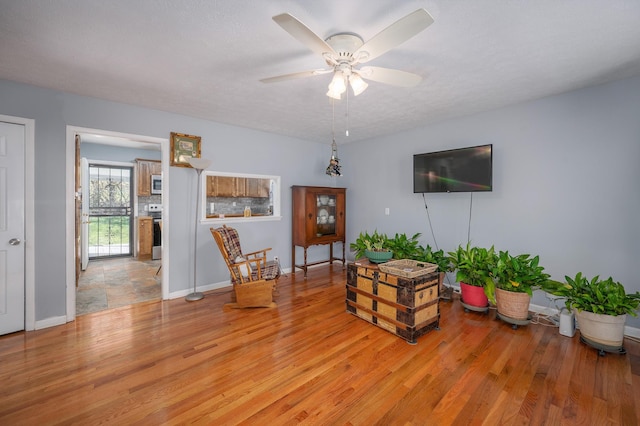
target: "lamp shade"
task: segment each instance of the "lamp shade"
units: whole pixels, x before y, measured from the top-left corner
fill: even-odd
[[[199,170],[203,170],[207,168],[211,164],[211,160],[199,158],[191,157],[188,161],[191,166],[192,167]]]

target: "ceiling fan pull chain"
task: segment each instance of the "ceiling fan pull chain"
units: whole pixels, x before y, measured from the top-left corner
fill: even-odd
[[[331,98],[332,108],[332,139],[335,143],[335,99]]]
[[[346,131],[345,133],[348,138],[349,134],[349,92],[347,89],[346,98],[346,122]]]

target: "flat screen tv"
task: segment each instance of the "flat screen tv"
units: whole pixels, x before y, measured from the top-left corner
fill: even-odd
[[[492,144],[443,151],[419,154],[414,155],[414,193],[492,191]]]

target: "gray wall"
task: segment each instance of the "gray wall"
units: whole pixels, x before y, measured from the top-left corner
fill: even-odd
[[[0,114],[35,119],[36,321],[65,315],[65,254],[59,247],[65,239],[65,125],[69,125],[166,138],[172,130],[203,136],[202,157],[214,160],[210,170],[282,176],[282,222],[237,224],[246,251],[272,246],[286,267],[290,266],[290,185],[347,186],[347,242],[354,241],[360,231],[377,229],[391,234],[423,232],[422,242],[434,245],[421,195],[412,193],[412,154],[487,143],[494,144],[494,192],[474,194],[470,237],[473,243],[518,253],[540,254],[542,264],[557,280],[581,270],[588,275],[612,276],[626,285],[629,292],[640,289],[634,266],[640,252],[640,227],[636,222],[639,210],[640,154],[640,81],[638,77],[446,122],[392,136],[340,146],[339,151],[346,176],[336,181],[324,175],[330,146],[225,125],[179,115],[63,93],[0,80]],[[170,171],[171,219],[169,234],[171,246],[170,291],[190,288],[194,173],[189,169],[173,167]],[[448,251],[467,241],[470,194],[433,194],[426,196],[438,246]],[[199,260],[198,277],[199,283],[222,282],[228,276],[206,225],[199,229]],[[326,246],[311,249],[311,260],[326,256]],[[534,304],[547,305],[544,295],[536,294]],[[640,327],[639,319],[631,319],[629,325]],[[389,206],[391,214],[385,217],[384,208]]]
[[[494,192],[474,194],[470,237],[472,244],[506,250],[513,254],[527,253],[540,255],[541,263],[554,278],[560,280],[581,271],[588,276],[612,277],[625,285],[629,293],[640,289],[636,263],[640,258],[640,189],[640,78],[637,77],[454,120],[404,133],[339,147],[347,175],[342,182],[349,187],[347,225],[348,241],[354,241],[360,231],[376,229],[389,234],[422,232],[421,243],[434,246],[422,195],[412,193],[412,156],[419,153],[491,143],[494,150]],[[467,241],[470,201],[470,193],[426,195],[436,241],[441,249],[449,252]],[[550,303],[543,294],[536,292],[533,302],[544,307]],[[630,319],[628,324],[639,328],[639,319]],[[390,207],[390,216],[384,216],[384,207]]]
[[[241,232],[244,250],[250,251],[272,246],[285,264],[290,257],[291,226],[290,222],[291,198],[290,185],[333,185],[335,181],[324,174],[325,163],[330,154],[330,146],[230,126],[175,114],[59,92],[7,81],[0,79],[0,114],[35,119],[35,311],[36,321],[66,316],[65,250],[61,250],[67,232],[74,232],[65,228],[65,176],[66,125],[92,128],[168,139],[172,131],[202,136],[202,157],[212,159],[210,170],[282,176],[282,211],[284,218],[281,222],[249,223],[236,226]],[[188,289],[192,286],[192,263],[190,259],[193,232],[195,173],[188,168],[172,167],[170,171],[170,226],[169,233],[171,248],[169,287],[171,292]],[[201,225],[199,229],[199,284],[228,281],[228,274],[209,231],[209,226]]]

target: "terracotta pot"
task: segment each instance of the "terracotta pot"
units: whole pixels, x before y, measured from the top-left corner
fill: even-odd
[[[484,292],[484,288],[470,285],[463,282],[460,282],[461,293],[462,301],[466,304],[471,306],[484,308],[488,306],[488,299]]]
[[[581,335],[587,339],[598,344],[615,347],[622,347],[624,336],[624,328],[626,321],[626,314],[615,316],[600,314],[595,314],[591,312],[574,310],[579,327]]]
[[[498,313],[506,317],[518,320],[528,320],[528,312],[530,301],[530,296],[526,293],[512,292],[497,288],[496,291],[496,304]]]

